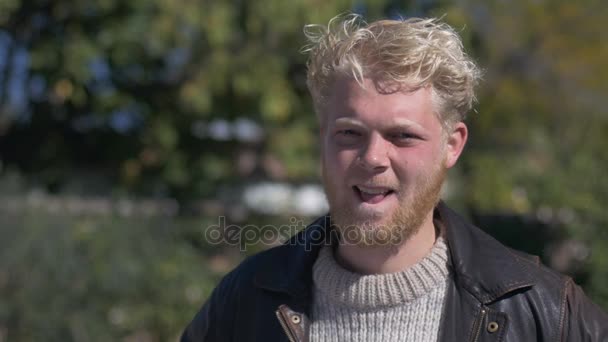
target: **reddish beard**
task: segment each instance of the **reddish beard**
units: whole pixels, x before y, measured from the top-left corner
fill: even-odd
[[[439,201],[441,188],[447,174],[447,170],[443,163],[439,163],[438,168],[415,182],[412,188],[405,192],[401,190],[397,193],[399,206],[387,222],[381,223],[376,220],[382,217],[363,218],[351,207],[340,200],[337,195],[336,187],[341,185],[333,185],[323,166],[323,181],[326,194],[329,204],[332,223],[340,233],[342,243],[352,244],[362,247],[375,247],[384,245],[397,246],[407,241],[414,235],[419,232],[426,219]]]

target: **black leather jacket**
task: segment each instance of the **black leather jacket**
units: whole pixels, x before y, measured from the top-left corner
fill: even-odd
[[[538,259],[510,249],[470,224],[440,202],[436,212],[445,226],[445,234],[450,253],[450,267],[454,281],[448,287],[439,335],[439,341],[503,341],[512,342],[545,341],[608,341],[608,316],[589,300],[572,280],[540,264]],[[329,216],[316,221],[285,244],[258,254],[246,260],[224,278],[182,335],[181,342],[208,341],[308,341],[308,317],[312,302],[312,267],[321,245],[330,237]]]

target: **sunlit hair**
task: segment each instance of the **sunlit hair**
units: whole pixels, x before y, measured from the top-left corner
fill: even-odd
[[[317,115],[321,115],[324,103],[330,93],[333,84],[338,77],[348,76],[353,78],[363,86],[363,78],[371,78],[379,91],[414,91],[423,87],[430,86],[433,92],[433,100],[437,114],[444,127],[458,121],[462,121],[470,110],[475,99],[474,90],[480,76],[480,72],[476,65],[464,51],[460,37],[450,26],[436,19],[425,19],[413,18],[401,20],[382,20],[367,24],[359,15],[352,15],[334,17],[327,25],[306,25],[304,31],[310,43],[302,49],[309,53],[307,83],[313,99]]]

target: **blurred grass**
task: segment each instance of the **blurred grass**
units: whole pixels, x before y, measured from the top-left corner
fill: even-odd
[[[175,341],[223,274],[233,267],[242,257],[238,250],[207,244],[203,238],[203,230],[211,221],[199,218],[131,218],[83,216],[72,217],[35,212],[0,213],[0,341],[106,341],[113,340],[136,341]]]

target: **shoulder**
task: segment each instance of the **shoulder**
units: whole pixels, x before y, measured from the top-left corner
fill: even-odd
[[[535,282],[542,284],[546,282],[552,286],[558,286],[565,288],[568,284],[573,282],[572,278],[553,269],[544,264],[539,256],[531,254],[505,246],[505,248],[514,262],[521,264],[524,268],[530,272],[530,274]]]
[[[529,255],[516,251],[515,253],[521,257],[520,262],[527,264],[532,271],[536,283],[527,297],[540,299],[539,307],[552,309],[557,316],[556,341],[608,341],[608,314],[588,297],[580,286],[576,284],[572,278],[556,271],[540,263],[538,257]]]
[[[221,280],[215,291],[222,292],[227,295],[232,294],[240,294],[255,288],[289,292],[305,283],[306,277],[312,267],[321,245],[328,243],[327,237],[328,215],[317,219],[304,229],[298,232],[281,245],[273,247],[246,258],[234,269]]]
[[[243,309],[246,303],[255,299],[257,294],[256,277],[261,270],[272,268],[274,263],[281,259],[289,246],[279,246],[262,252],[247,258],[229,273],[223,277],[184,331],[181,338],[181,342],[200,341],[222,341],[226,339],[228,334],[234,333],[233,327],[238,326],[238,312]]]
[[[523,288],[521,292],[517,291],[498,300],[495,304],[505,310],[517,312],[519,317],[528,318],[529,322],[520,322],[523,327],[533,322],[537,328],[543,327],[538,333],[550,335],[550,340],[561,341],[600,341],[608,340],[608,316],[603,309],[591,301],[580,286],[569,276],[561,273],[542,263],[539,257],[502,245],[504,249],[498,249],[502,252],[504,262],[517,265],[529,277],[531,286]],[[519,318],[511,318],[515,322]]]
[[[310,285],[312,264],[316,258],[319,247],[324,241],[324,234],[326,225],[320,223],[324,218],[320,218],[288,240],[285,244],[268,249],[247,258],[221,280],[203,306],[186,329],[182,337],[182,341],[221,341],[226,339],[227,334],[235,333],[233,327],[245,323],[239,313],[244,313],[260,309],[260,306],[267,306],[272,303],[273,293],[296,294],[309,290]]]
[[[280,245],[268,249],[255,254],[246,258],[222,279],[217,286],[216,290],[222,291],[225,295],[232,294],[236,294],[254,287],[259,283],[260,279],[264,277],[266,273],[272,270],[276,271],[283,268],[286,260],[289,260],[289,255],[294,253],[294,246],[286,245]]]
[[[446,227],[445,232],[451,256],[451,262],[460,285],[466,289],[481,302],[488,303],[504,299],[515,298],[514,295],[529,294],[531,300],[537,299],[559,303],[570,279],[543,265],[538,257],[515,250],[503,244],[450,209],[443,204],[440,208],[441,217]],[[534,296],[541,293],[543,296]]]

